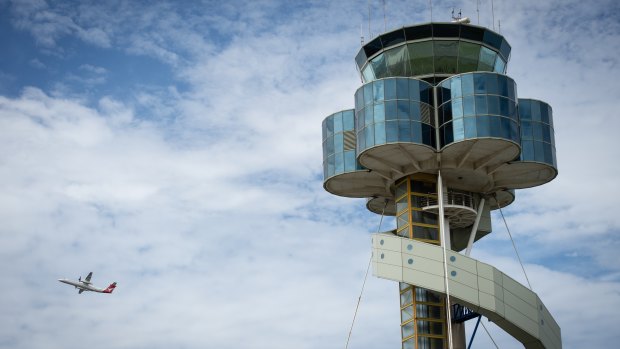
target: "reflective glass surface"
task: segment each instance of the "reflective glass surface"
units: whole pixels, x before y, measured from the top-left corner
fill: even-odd
[[[555,140],[553,126],[552,108],[546,103],[541,101],[530,99],[518,99],[518,112],[520,119],[521,143],[522,149],[520,161],[527,161],[542,162],[557,168],[557,163],[555,151]]]
[[[345,110],[328,116],[322,123],[323,147],[323,162],[324,180],[338,174],[365,169],[357,162],[356,151],[355,118],[354,110]]]
[[[442,103],[438,109],[440,126],[439,131],[440,148],[460,140],[483,137],[503,138],[519,143],[521,139],[519,132],[519,117],[517,111],[517,102],[515,94],[516,89],[514,80],[502,74],[479,72],[481,73],[468,73],[452,77],[443,81],[437,88],[442,91]]]
[[[408,78],[387,78],[368,83],[359,88],[356,93],[355,103],[356,117],[358,121],[356,130],[357,134],[357,154],[374,146],[389,143],[417,143],[435,147],[435,129],[432,104],[432,86],[424,81]]]

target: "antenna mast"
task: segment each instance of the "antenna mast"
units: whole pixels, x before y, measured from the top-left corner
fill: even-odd
[[[383,9],[384,25],[384,32],[387,31],[386,14],[386,2],[387,1],[383,0]]]
[[[493,30],[495,30],[495,26],[494,13],[494,2],[495,1],[491,0],[492,8],[492,19],[493,23],[492,26]]]
[[[479,26],[480,22],[479,9],[479,0],[476,0],[476,4],[477,18],[477,23]]]
[[[371,7],[370,0],[368,0],[368,22],[369,40],[373,39],[372,38],[371,27]]]
[[[432,23],[433,19],[432,4],[432,0],[429,0],[430,8],[430,20]]]

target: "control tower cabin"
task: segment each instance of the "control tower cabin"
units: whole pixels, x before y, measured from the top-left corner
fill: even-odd
[[[515,189],[536,187],[553,180],[557,175],[552,108],[541,100],[518,98],[516,82],[505,74],[511,48],[504,37],[486,28],[460,23],[428,23],[405,27],[379,35],[362,47],[355,58],[363,83],[355,93],[355,108],[334,113],[322,121],[324,188],[334,195],[367,199],[366,207],[373,213],[395,216],[397,229],[372,235],[373,275],[399,282],[402,349],[426,349],[465,348],[464,320],[483,315],[521,342],[527,348],[561,348],[560,328],[536,294],[494,267],[469,257],[473,243],[492,231],[490,211],[509,205],[515,200]]]

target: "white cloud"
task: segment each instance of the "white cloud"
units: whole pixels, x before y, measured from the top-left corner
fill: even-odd
[[[353,107],[353,93],[360,83],[352,60],[359,46],[359,24],[366,9],[355,3],[316,4],[308,8],[270,2],[239,5],[228,3],[202,11],[157,4],[147,7],[124,2],[112,9],[101,4],[48,6],[43,2],[22,2],[12,7],[18,27],[29,31],[42,46],[65,52],[60,39],[73,36],[95,46],[155,57],[171,66],[177,79],[162,86],[127,91],[126,99],[99,94],[93,103],[69,97],[61,85],[53,92],[30,86],[18,98],[0,97],[0,270],[7,285],[0,299],[0,348],[65,348],[89,343],[93,347],[141,347],[296,348],[341,347],[345,342],[369,253],[367,232],[375,230],[379,217],[363,212],[364,201],[333,197],[322,190],[320,122],[327,114]],[[618,150],[613,104],[619,96],[612,77],[619,74],[612,55],[619,29],[607,16],[593,24],[605,7],[563,6],[552,4],[502,4],[502,31],[514,47],[508,73],[518,82],[520,95],[546,100],[554,106],[560,174],[552,184],[517,193],[517,200],[505,213],[523,254],[534,287],[562,325],[565,348],[602,347],[618,340],[611,311],[619,304],[614,252],[620,223],[614,212]],[[370,278],[350,346],[365,348],[399,345],[397,284]],[[75,277],[93,270],[98,286],[115,279],[120,285],[112,296],[82,295],[54,281],[60,277]],[[567,256],[559,262],[578,263],[580,259],[592,259],[597,275],[585,277],[582,266],[557,268],[533,263],[544,251]],[[476,255],[523,281],[517,263],[476,248]],[[390,24],[425,21],[425,11],[396,11],[402,4],[389,5]],[[82,74],[103,78],[115,70],[85,61],[76,66]],[[507,246],[500,220],[493,221],[496,231],[484,240]],[[584,10],[588,25],[565,19],[572,7]],[[519,347],[513,340],[501,337],[502,348]],[[487,340],[478,347],[493,347]]]

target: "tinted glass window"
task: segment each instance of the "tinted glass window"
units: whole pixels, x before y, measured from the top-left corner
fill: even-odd
[[[372,59],[370,63],[373,69],[375,77],[378,78],[382,78],[387,76],[387,68],[385,62],[384,55],[383,53]]]
[[[360,50],[356,56],[355,60],[357,65],[360,70],[365,63],[367,58],[363,49],[360,49]]]
[[[384,84],[385,100],[392,100],[396,99],[396,83],[395,79],[386,79],[388,80],[384,80]]]
[[[396,83],[397,97],[399,99],[408,99],[409,97],[409,80],[407,79],[396,79]]]
[[[435,71],[437,73],[444,73],[453,74],[457,72],[458,43],[458,41],[434,41]]]
[[[451,37],[458,38],[459,36],[459,29],[460,25],[458,24],[433,24],[433,36],[436,37]]]
[[[381,39],[382,45],[385,48],[392,46],[405,41],[405,36],[404,31],[403,29],[400,29],[381,35]]]
[[[465,96],[472,95],[474,92],[474,81],[473,74],[466,74],[461,77],[462,91],[462,95]]]
[[[405,35],[407,40],[414,40],[426,38],[430,38],[432,35],[432,29],[430,24],[425,24],[427,25],[423,25],[405,28]]]
[[[480,54],[480,45],[470,43],[466,42],[460,42],[459,49],[459,53],[458,72],[469,72],[476,71],[478,67],[478,62]]]
[[[384,82],[383,80],[379,80],[372,83],[373,87],[373,97],[374,101],[380,101],[384,99]]]
[[[409,55],[411,68],[414,75],[419,75],[430,74],[434,72],[433,65],[433,45],[432,41],[428,41],[424,42],[414,43],[408,45]]]
[[[450,86],[450,93],[451,93],[450,97],[451,99],[458,98],[462,96],[461,85],[461,78],[460,76],[456,76],[449,80]]]
[[[496,57],[496,53],[493,51],[485,47],[481,47],[480,54],[478,69],[480,71],[493,71]]]
[[[384,54],[386,57],[386,62],[389,76],[409,76],[409,60],[407,47],[408,46],[404,45],[399,47],[388,50]]]
[[[484,34],[483,42],[488,45],[495,48],[499,51],[501,47],[502,41],[502,37],[495,33],[489,30],[486,30]]]
[[[395,101],[387,101],[385,104],[385,119],[388,120],[393,120],[397,119],[397,102]]]
[[[371,64],[368,64],[364,69],[362,72],[362,74],[364,82],[367,82],[375,80],[375,77],[373,69]]]
[[[381,41],[380,37],[378,37],[371,41],[363,47],[366,55],[366,57],[370,57],[382,49]]]

